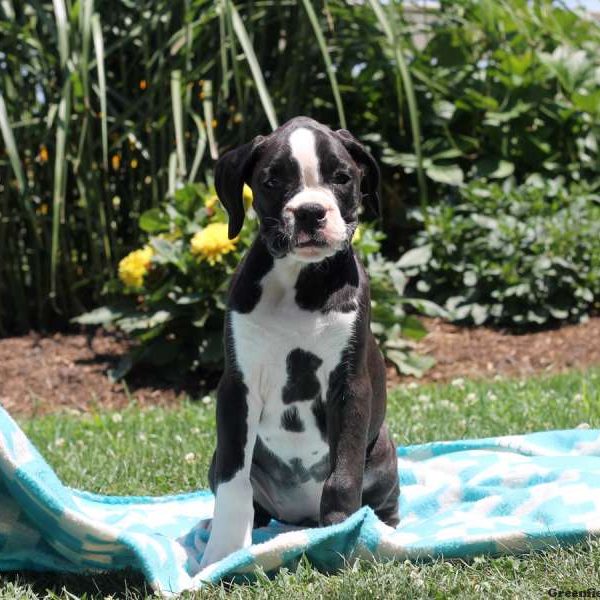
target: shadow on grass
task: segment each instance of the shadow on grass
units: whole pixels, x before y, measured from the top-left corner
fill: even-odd
[[[103,600],[108,597],[116,599],[133,600],[145,598],[153,595],[153,591],[148,585],[141,573],[131,570],[125,570],[116,572],[90,575],[72,574],[43,573],[27,571],[0,573],[0,582],[2,589],[11,583],[15,588],[14,592],[16,598],[21,597],[17,595],[20,591],[24,597],[29,597],[27,590],[39,597],[43,597],[50,593],[62,598],[81,598]]]
[[[87,331],[86,336],[86,347],[93,356],[87,357],[75,357],[73,361],[75,365],[96,367],[108,376],[112,373],[126,372],[123,378],[119,377],[118,381],[125,384],[128,392],[133,393],[143,390],[149,393],[169,393],[176,397],[183,394],[192,400],[196,400],[215,390],[222,373],[222,369],[205,369],[199,368],[193,371],[166,365],[162,367],[143,361],[131,365],[131,353],[134,349],[134,345],[129,337],[122,332],[106,332],[100,329]],[[94,342],[96,338],[102,341],[101,350],[95,348]],[[191,349],[180,351],[184,354],[191,353]]]

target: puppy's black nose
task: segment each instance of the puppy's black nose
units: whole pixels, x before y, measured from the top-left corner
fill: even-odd
[[[306,203],[297,207],[294,212],[297,227],[305,231],[312,231],[319,228],[324,227],[326,216],[326,208],[317,203]]]

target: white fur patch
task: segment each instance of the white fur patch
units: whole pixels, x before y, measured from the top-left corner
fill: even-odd
[[[290,136],[289,141],[293,158],[297,161],[300,167],[301,179],[303,187],[313,187],[318,185],[319,181],[319,162],[316,150],[315,136],[309,129],[303,128],[298,128]]]
[[[293,196],[283,209],[292,213],[303,204],[310,203],[316,203],[322,205],[326,211],[326,222],[323,232],[329,248],[297,248],[293,254],[303,262],[319,262],[325,258],[334,254],[343,247],[347,236],[346,225],[342,217],[333,191],[322,183],[320,179],[319,160],[316,150],[316,143],[314,133],[307,128],[300,128],[292,132],[289,139],[292,156],[299,164],[301,179],[301,190]]]
[[[247,397],[248,410],[247,425],[247,437],[244,449],[244,462],[242,467],[230,480],[219,484],[216,491],[214,516],[211,525],[211,534],[200,564],[200,570],[220,560],[239,549],[249,547],[252,541],[251,537],[254,517],[253,495],[249,477],[261,407],[253,391],[249,390]]]
[[[326,314],[300,309],[295,300],[295,283],[302,264],[289,257],[275,260],[275,266],[263,279],[261,300],[252,312],[245,314],[232,312],[231,321],[237,361],[246,385],[260,403],[262,412],[257,432],[266,447],[284,461],[300,459],[307,468],[322,459],[329,451],[328,444],[322,440],[309,401],[294,402],[305,430],[301,432],[291,432],[281,428],[281,418],[284,411],[292,405],[283,404],[282,393],[287,381],[286,358],[296,347],[314,354],[323,361],[315,373],[320,384],[322,398],[325,403],[330,372],[337,366],[354,331],[357,312],[342,313],[333,311]],[[307,519],[318,520],[323,482],[312,479],[300,488],[296,488],[290,496],[283,494],[277,500],[280,517],[291,522]]]

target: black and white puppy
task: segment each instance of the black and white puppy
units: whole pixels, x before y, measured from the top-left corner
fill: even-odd
[[[217,447],[208,477],[216,497],[211,534],[201,563],[202,568],[251,543],[252,527],[266,525],[271,517],[292,524],[328,525],[340,522],[364,505],[369,505],[386,524],[397,525],[399,489],[395,448],[384,423],[386,394],[384,362],[370,329],[370,297],[367,277],[351,246],[361,199],[378,204],[379,170],[373,158],[347,130],[333,131],[311,119],[299,116],[272,132],[225,154],[216,165],[215,182],[218,195],[229,215],[229,238],[237,236],[244,222],[243,184],[250,184],[261,232],[237,269],[230,287],[225,327],[225,368],[217,394]]]

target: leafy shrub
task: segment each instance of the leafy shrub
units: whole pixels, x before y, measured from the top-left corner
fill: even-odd
[[[475,182],[461,189],[457,197],[425,211],[425,229],[417,235],[414,248],[401,258],[400,265],[413,279],[411,285],[414,293],[430,298],[447,309],[452,319],[477,324],[487,323],[519,327],[544,325],[563,320],[579,320],[600,305],[600,196],[584,185],[575,185],[565,188],[560,180],[546,182],[533,177],[528,183],[515,187],[492,184],[485,187]]]
[[[112,298],[110,303],[74,319],[79,324],[113,325],[137,340],[137,344],[112,374],[114,378],[122,378],[135,364],[150,364],[164,369],[166,375],[175,377],[198,368],[213,371],[222,369],[223,353],[222,336],[226,293],[230,277],[244,252],[250,245],[257,231],[257,220],[253,211],[249,210],[241,234],[234,240],[228,240],[226,218],[213,189],[201,184],[193,184],[181,188],[162,207],[149,210],[141,215],[139,225],[148,237],[147,244],[123,258],[119,264],[119,277],[108,284],[106,291]],[[355,247],[370,272],[373,301],[374,330],[388,358],[404,373],[419,375],[432,364],[432,359],[414,354],[407,339],[418,340],[427,332],[416,317],[405,313],[403,305],[408,304],[424,312],[435,313],[437,308],[430,302],[402,298],[407,279],[394,263],[387,261],[379,254],[380,242],[384,236],[370,226],[360,225],[354,240]],[[251,200],[251,191],[246,187],[245,194],[248,206]]]
[[[114,378],[123,377],[135,364],[144,363],[167,368],[175,376],[200,366],[214,370],[222,361],[222,331],[227,283],[243,252],[249,245],[256,227],[256,219],[248,218],[240,235],[234,240],[228,240],[226,218],[213,190],[202,184],[191,184],[178,190],[170,201],[159,208],[151,209],[142,214],[139,220],[140,228],[148,235],[148,243],[141,250],[135,250],[119,262],[119,278],[111,281],[105,291],[113,298],[110,304],[78,317],[75,321],[82,324],[113,324],[139,342],[113,373]]]
[[[0,322],[0,335],[65,325],[70,317],[100,302],[100,290],[125,251],[141,242],[136,224],[142,212],[157,205],[178,186],[201,179],[221,150],[242,143],[297,114],[308,114],[335,127],[345,125],[387,161],[384,225],[389,233],[404,224],[404,204],[413,204],[418,186],[423,200],[436,204],[447,186],[481,175],[503,179],[513,174],[521,183],[531,173],[585,178],[597,176],[598,152],[600,37],[598,24],[551,0],[493,2],[489,0],[445,0],[414,7],[400,0],[356,2],[346,0],[271,2],[192,2],[180,0],[115,0],[108,2],[41,0],[33,2],[0,2]]]
[[[438,202],[443,195],[443,185],[460,185],[476,176],[504,180],[513,175],[520,184],[533,172],[546,177],[562,176],[568,181],[597,177],[599,154],[598,119],[600,115],[599,75],[600,71],[600,29],[596,22],[550,2],[503,2],[460,0],[441,3],[441,10],[429,13],[430,25],[421,27],[421,36],[408,38],[411,66],[422,131],[422,166],[429,181],[429,201]],[[418,157],[399,131],[396,135],[388,122],[382,141],[385,162],[412,172],[418,168]],[[420,49],[415,43],[418,38],[424,43]]]

